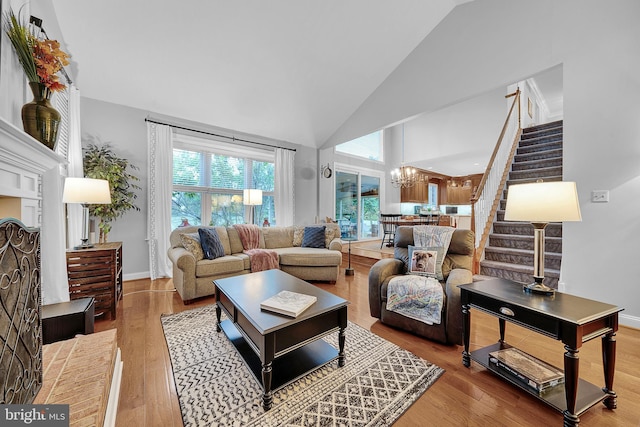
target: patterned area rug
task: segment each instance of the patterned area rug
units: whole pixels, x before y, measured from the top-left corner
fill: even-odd
[[[162,316],[161,320],[169,350],[184,426],[385,426],[391,425],[445,371],[440,368],[350,322],[346,331],[346,365],[340,369],[334,361],[312,372],[275,392],[272,407],[268,412],[262,409],[262,388],[224,333],[215,331],[215,305],[211,305],[176,314]],[[338,333],[322,338],[337,349]]]

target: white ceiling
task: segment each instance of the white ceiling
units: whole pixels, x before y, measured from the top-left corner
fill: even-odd
[[[90,1],[54,0],[53,4],[63,39],[72,58],[71,72],[83,96],[237,131],[315,147],[320,147],[400,63],[455,6],[468,0],[247,0],[241,1],[203,0],[134,0]]]

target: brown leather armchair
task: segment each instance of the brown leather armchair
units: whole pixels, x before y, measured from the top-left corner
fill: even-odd
[[[458,285],[472,282],[472,268],[474,249],[474,234],[471,230],[455,229],[442,268],[445,280],[441,282],[445,297],[441,323],[431,325],[406,317],[394,312],[386,310],[387,292],[387,286],[389,281],[393,276],[406,274],[408,262],[408,246],[413,244],[413,226],[399,226],[396,231],[394,246],[394,257],[380,260],[374,264],[369,273],[369,298],[370,312],[373,317],[379,318],[382,322],[391,326],[406,330],[420,336],[447,344],[462,344],[462,310]]]

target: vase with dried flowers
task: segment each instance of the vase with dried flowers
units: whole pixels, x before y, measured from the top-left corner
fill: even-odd
[[[57,74],[63,66],[68,65],[69,55],[61,50],[59,41],[38,37],[21,18],[9,10],[4,17],[5,30],[16,52],[18,59],[24,70],[34,97],[33,101],[24,105],[21,111],[24,131],[53,150],[57,139],[58,128],[60,121],[60,113],[51,106],[50,101],[52,92],[64,90],[66,86],[59,81]]]

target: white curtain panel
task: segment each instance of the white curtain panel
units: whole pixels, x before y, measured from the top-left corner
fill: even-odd
[[[169,237],[171,230],[172,163],[173,130],[170,126],[147,122],[148,154],[148,219],[149,265],[151,281],[161,277],[172,277],[172,267],[167,252],[170,246]]]
[[[44,305],[69,301],[69,293],[66,263],[64,227],[59,226],[64,223],[64,206],[62,202],[63,188],[63,177],[58,166],[42,174],[42,210],[47,215],[42,215],[41,228],[41,253],[47,254],[41,258],[42,301]]]
[[[71,86],[69,88],[69,139],[67,156],[68,164],[68,177],[84,177],[83,166],[83,158],[81,138],[80,115],[80,92],[78,88]],[[67,213],[67,235],[68,239],[67,246],[72,247],[80,244],[82,236],[82,204],[71,203],[66,205]]]
[[[276,222],[276,226],[289,226],[294,225],[295,214],[294,195],[294,180],[295,158],[295,151],[287,149],[276,148],[275,153],[275,192],[274,199]]]

